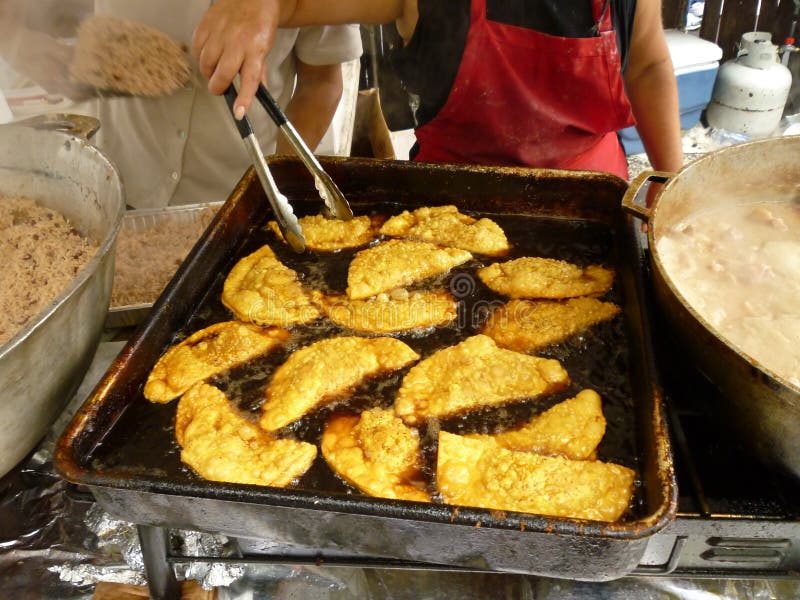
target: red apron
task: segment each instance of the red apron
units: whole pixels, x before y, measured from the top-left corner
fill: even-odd
[[[446,103],[434,118],[415,132],[419,147],[415,160],[419,161],[522,166],[606,171],[627,179],[627,164],[616,130],[635,124],[621,75],[621,63],[609,8],[604,0],[591,0],[599,35],[587,38],[568,38],[549,35],[522,27],[486,20],[486,0],[471,0],[471,20],[461,64]]]

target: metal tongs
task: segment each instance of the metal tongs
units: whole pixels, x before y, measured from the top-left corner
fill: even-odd
[[[353,216],[352,210],[344,196],[328,174],[322,169],[321,165],[284,114],[282,110],[263,84],[259,84],[256,97],[291,145],[314,178],[316,189],[333,216],[342,220],[350,220]],[[257,174],[275,214],[280,229],[289,246],[297,252],[303,252],[305,248],[305,239],[300,226],[287,197],[280,192],[269,169],[249,119],[245,116],[240,120],[234,120],[250,156]],[[236,88],[231,83],[224,95],[232,114],[237,94]]]

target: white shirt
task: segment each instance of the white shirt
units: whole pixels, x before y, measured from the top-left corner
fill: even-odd
[[[207,82],[198,72],[196,63],[191,60],[193,70],[192,81],[183,89],[163,98],[125,98],[105,99],[97,102],[97,112],[101,125],[96,142],[120,171],[126,191],[127,204],[136,208],[164,207],[170,204],[202,203],[225,200],[251,163],[224,99],[208,93]],[[267,58],[267,83],[272,94],[281,106],[286,107],[293,92],[295,76],[295,57],[310,65],[336,64],[358,58],[362,50],[358,25],[343,26],[278,30],[273,48]],[[211,4],[208,0],[95,0],[95,11],[137,21],[161,30],[176,40],[189,46],[194,28]],[[248,115],[265,154],[274,152],[277,130],[259,104],[254,102]]]

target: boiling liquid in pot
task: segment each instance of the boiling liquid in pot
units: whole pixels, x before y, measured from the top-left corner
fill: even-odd
[[[733,346],[783,379],[800,388],[800,198],[786,197],[743,204],[713,207],[691,215],[670,228],[659,237],[657,244],[658,253],[665,269],[674,285],[690,306]]]

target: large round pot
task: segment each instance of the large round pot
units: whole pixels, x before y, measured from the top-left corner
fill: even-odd
[[[95,119],[61,115],[49,115],[25,122],[0,126],[0,194],[29,197],[64,215],[81,234],[99,243],[98,251],[88,264],[46,308],[27,322],[15,335],[0,347],[0,477],[8,472],[39,442],[77,388],[90,364],[98,344],[109,303],[114,269],[114,248],[125,207],[123,187],[116,169],[88,140],[100,125]]]
[[[676,173],[644,172],[633,181],[623,200],[623,208],[647,221],[650,262],[655,296],[675,335],[688,356],[721,391],[725,404],[718,407],[720,420],[733,426],[733,430],[767,463],[800,478],[800,388],[786,377],[772,371],[727,340],[693,307],[679,291],[680,272],[669,272],[659,252],[659,240],[678,223],[701,209],[725,202],[757,202],[777,194],[794,194],[800,200],[800,135],[751,142],[725,148],[706,155]],[[664,183],[649,209],[638,206],[636,200],[649,181]]]

